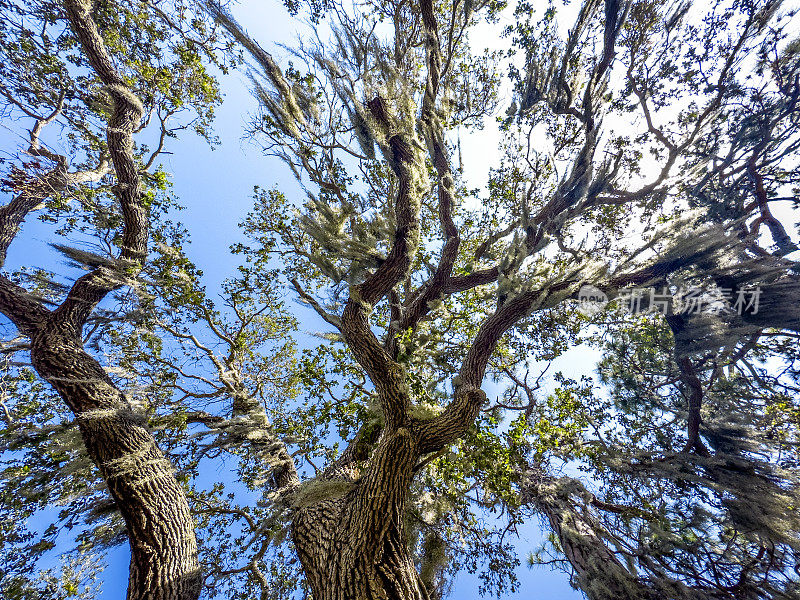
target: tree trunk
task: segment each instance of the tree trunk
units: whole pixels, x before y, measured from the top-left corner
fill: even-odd
[[[567,477],[559,479],[539,476],[536,482],[525,490],[523,501],[532,504],[547,518],[566,558],[574,570],[577,584],[590,600],[649,600],[657,597],[637,576],[626,568],[609,548],[601,535],[602,529],[592,516],[588,506],[587,492],[578,481]],[[583,498],[581,507],[576,507],[570,497],[574,495]]]
[[[356,479],[322,479],[304,483],[296,494],[295,511],[292,523],[292,536],[315,600],[429,600],[429,595],[417,572],[407,547],[403,522],[407,494],[412,477],[412,469],[418,456],[417,443],[407,429],[399,428],[393,433],[384,435],[374,452],[363,475]]]
[[[159,449],[142,416],[136,413],[96,360],[85,351],[78,333],[51,325],[42,326],[32,337],[31,356],[33,365],[39,374],[53,386],[74,413],[90,458],[98,467],[125,522],[132,550],[127,600],[195,600],[199,595],[202,583],[193,522],[183,490],[175,478],[172,465]]]

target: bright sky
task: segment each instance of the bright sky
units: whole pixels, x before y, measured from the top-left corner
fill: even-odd
[[[170,145],[171,154],[164,157],[163,167],[173,175],[175,193],[187,208],[181,217],[192,234],[192,244],[188,251],[191,258],[205,272],[204,283],[209,290],[216,290],[224,278],[233,274],[237,258],[229,256],[228,247],[242,238],[237,225],[251,208],[253,187],[271,188],[277,186],[298,203],[305,198],[290,171],[277,159],[264,157],[256,146],[243,139],[244,130],[255,105],[248,88],[248,80],[241,71],[220,78],[226,100],[217,112],[215,130],[222,144],[213,150],[201,140],[188,134]],[[291,45],[297,38],[309,35],[310,30],[300,22],[290,19],[282,5],[275,0],[241,0],[234,10],[234,15],[262,45],[284,64],[287,53],[278,44]],[[532,522],[520,530],[517,545],[523,565],[518,570],[521,586],[517,593],[503,596],[510,599],[539,598],[546,600],[569,600],[583,597],[569,586],[566,575],[543,566],[532,570],[525,566],[527,553],[541,543],[542,530],[538,522]],[[483,131],[461,136],[462,159],[469,182],[476,186],[485,182],[490,167],[500,160],[489,149],[499,146],[500,134],[491,118]],[[18,241],[10,247],[7,268],[12,269],[22,264],[45,266],[55,260],[47,245],[49,229],[30,218]],[[103,600],[115,600],[124,597],[127,581],[129,554],[126,546],[108,554],[108,568],[104,574]],[[593,372],[597,356],[584,348],[574,348],[557,360],[549,372],[563,371],[565,375],[576,378]],[[508,46],[497,34],[512,18],[509,14],[497,25],[480,27],[471,35],[475,49],[500,49]],[[462,600],[477,598],[478,576],[465,573],[457,579],[451,599]],[[19,146],[20,140],[6,128],[0,128],[0,148],[5,150]],[[314,314],[297,304],[298,311],[310,318],[304,322],[305,330],[325,329]],[[562,13],[558,23],[566,30],[571,24],[578,2]],[[508,107],[505,101],[497,110],[502,113]]]
[[[242,72],[236,72],[221,78],[225,101],[218,111],[214,128],[222,144],[213,150],[200,140],[188,135],[172,143],[163,161],[165,169],[173,175],[175,191],[187,209],[181,216],[193,235],[189,255],[205,272],[204,282],[210,291],[216,289],[222,280],[233,273],[237,261],[227,253],[229,245],[242,239],[237,226],[251,207],[253,186],[258,185],[264,188],[279,187],[292,199],[302,201],[303,194],[289,170],[276,159],[263,157],[257,147],[242,139],[244,130],[255,104],[248,90],[248,80]],[[248,29],[249,33],[280,60],[287,55],[277,44],[289,44],[310,31],[301,23],[290,19],[282,5],[274,0],[242,0],[233,10],[235,18]],[[542,531],[538,523],[534,522],[521,530],[518,544],[522,566],[517,570],[521,583],[519,592],[504,597],[509,599],[538,598],[549,600],[569,600],[583,597],[569,586],[566,575],[542,567],[532,570],[525,566],[526,554],[540,543]],[[473,184],[479,185],[486,180],[489,167],[497,163],[486,149],[499,146],[500,136],[491,120],[484,130],[461,138],[465,172]],[[104,575],[104,600],[123,598],[127,580],[129,553],[125,547],[113,551],[108,557],[109,566]],[[10,249],[8,267],[13,268],[23,261],[30,265],[32,252],[40,253],[47,230],[32,220],[26,224],[24,233]],[[550,373],[560,370],[574,378],[593,372],[597,357],[583,348],[576,348],[561,357],[551,369]],[[500,40],[496,33],[512,18],[508,16],[497,26],[482,26],[472,36],[474,47],[496,49],[506,47],[508,42]],[[464,573],[458,579],[451,597],[457,600],[470,600],[477,597],[478,576]],[[565,12],[559,21],[565,29],[572,24],[572,15]],[[323,328],[314,317],[306,325],[312,331]],[[0,142],[3,148],[8,148],[7,132],[0,131]],[[498,111],[504,111],[508,105],[501,103]],[[578,2],[569,7],[577,10]]]

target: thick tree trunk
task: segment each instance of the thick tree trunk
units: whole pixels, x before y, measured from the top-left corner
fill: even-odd
[[[338,479],[307,482],[298,492],[292,527],[293,539],[315,600],[429,600],[429,595],[417,572],[407,547],[404,534],[403,515],[413,467],[418,455],[417,444],[407,429],[401,428],[381,439],[363,476],[353,481]]]
[[[579,587],[585,592],[590,600],[645,600],[652,597],[641,583],[621,564],[599,536],[589,516],[564,505],[560,502],[542,502],[539,507],[547,517],[565,555],[575,571]]]
[[[307,580],[316,600],[425,600],[429,598],[406,548],[402,530],[397,522],[388,523],[382,536],[382,542],[377,548],[368,550],[363,541],[366,519],[355,512],[351,496],[334,501],[322,502],[298,512],[293,521],[293,536]]]
[[[36,371],[54,387],[75,415],[89,456],[98,467],[125,521],[131,548],[131,562],[127,599],[132,600],[195,600],[199,595],[202,583],[193,522],[183,490],[175,478],[173,466],[158,448],[142,416],[134,412],[122,393],[116,388],[99,363],[84,350],[79,336],[74,332],[44,326],[32,337],[31,358]]]

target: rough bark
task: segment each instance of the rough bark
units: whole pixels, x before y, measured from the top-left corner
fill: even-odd
[[[99,301],[137,275],[147,254],[148,221],[146,208],[142,202],[138,162],[134,156],[133,132],[139,127],[143,112],[142,104],[127,86],[124,77],[118,73],[90,14],[90,4],[83,0],[64,1],[65,15],[91,67],[103,83],[113,107],[106,130],[108,151],[116,180],[114,191],[120,205],[124,225],[119,256],[76,280],[62,304],[53,311],[8,279],[0,275],[0,310],[31,342],[30,353],[34,369],[55,389],[74,414],[88,454],[100,472],[126,524],[132,552],[127,600],[196,600],[202,584],[192,517],[183,490],[175,478],[172,465],[158,448],[141,414],[137,414],[97,361],[83,349],[82,327]],[[53,190],[62,191],[88,181],[96,181],[112,171],[105,159],[95,171],[68,173],[65,158],[39,148],[37,133],[59,113],[60,106],[48,118],[37,117],[31,136],[31,150],[57,164],[51,171],[25,182],[12,201],[0,210],[0,256],[1,260],[27,214]]]
[[[56,389],[75,415],[89,456],[97,466],[126,524],[131,551],[128,600],[190,600],[199,597],[201,582],[193,520],[183,490],[175,478],[173,466],[158,448],[141,415],[136,413],[96,360],[85,351],[79,335],[56,324],[43,326],[31,336],[31,358],[36,371]]]
[[[384,432],[362,476],[353,481],[348,479],[316,480],[304,484],[298,492],[292,526],[292,536],[315,600],[429,600],[429,595],[417,572],[407,547],[403,522],[407,494],[413,474],[413,467],[419,454],[415,436],[404,426],[389,434]]]
[[[579,482],[570,478],[535,477],[536,481],[527,486],[523,495],[523,501],[533,504],[549,522],[551,530],[557,538],[565,557],[574,570],[579,588],[592,600],[655,600],[654,592],[620,562],[600,535],[602,530],[586,506],[578,507],[570,497],[577,493],[587,505],[591,496]]]

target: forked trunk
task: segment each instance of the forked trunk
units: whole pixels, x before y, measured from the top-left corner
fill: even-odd
[[[353,503],[348,496],[332,502],[321,502],[312,507],[300,510],[293,521],[294,538],[307,580],[312,590],[315,600],[428,600],[428,596],[406,547],[402,531],[396,522],[387,523],[387,528],[378,547],[368,549],[363,542],[363,527],[358,516],[352,513]]]
[[[429,595],[416,570],[405,541],[403,519],[406,499],[417,454],[415,444],[407,430],[402,428],[379,443],[363,476],[354,482],[340,479],[307,482],[298,493],[292,527],[293,539],[315,600],[429,600]]]

